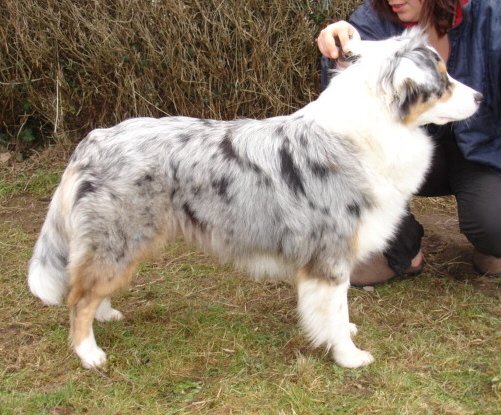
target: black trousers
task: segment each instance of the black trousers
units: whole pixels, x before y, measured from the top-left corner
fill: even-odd
[[[501,175],[489,167],[476,163],[468,161],[463,157],[458,147],[450,125],[441,127],[429,126],[429,133],[436,138],[436,145],[432,165],[417,196],[432,197],[450,195],[454,195],[457,201],[458,215],[460,230],[477,250],[483,253],[497,257],[501,257]],[[409,211],[401,222],[398,230],[384,254],[388,260],[390,267],[398,274],[403,273],[410,265],[412,260],[417,254],[420,248],[423,235],[423,228]]]

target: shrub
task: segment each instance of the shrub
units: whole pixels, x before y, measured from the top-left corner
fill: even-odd
[[[91,128],[108,126],[130,117],[176,115],[228,119],[242,116],[258,118],[289,113],[311,100],[318,92],[319,55],[315,41],[320,29],[331,21],[346,17],[360,1],[324,0],[113,0],[105,1],[71,0],[4,0],[0,15],[0,118],[0,141],[17,148],[54,138],[58,141],[75,141]]]

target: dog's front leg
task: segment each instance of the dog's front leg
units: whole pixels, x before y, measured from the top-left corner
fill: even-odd
[[[310,274],[304,270],[298,272],[298,307],[301,323],[307,335],[315,347],[323,345],[332,351],[333,357],[336,363],[343,367],[350,368],[356,368],[368,365],[375,360],[370,353],[358,349],[354,344],[351,338],[352,334],[356,334],[356,326],[349,322],[349,316],[347,298],[347,293],[349,286],[349,277],[344,281],[335,281],[324,278],[319,278]]]

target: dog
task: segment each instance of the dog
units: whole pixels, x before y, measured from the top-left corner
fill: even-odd
[[[31,292],[45,303],[53,306],[66,300],[70,313],[70,340],[84,368],[96,368],[106,363],[106,355],[96,343],[92,328],[93,320],[106,321],[123,319],[122,313],[111,307],[110,296],[130,283],[139,262],[180,233],[203,249],[256,276],[283,277],[297,283],[299,321],[314,346],[326,346],[336,363],[345,368],[358,368],[374,362],[371,353],[358,349],[351,339],[357,329],[349,320],[347,296],[352,268],[371,254],[382,251],[397,226],[413,193],[417,191],[429,166],[434,145],[420,126],[430,123],[441,124],[470,118],[482,101],[481,94],[451,78],[437,52],[430,48],[422,31],[410,30],[401,36],[378,42],[351,41],[351,66],[335,75],[325,91],[314,101],[293,114],[260,120],[242,119],[223,121],[179,117],[129,119],[109,129],[94,129],[77,146],[57,188],[30,261],[28,281]]]

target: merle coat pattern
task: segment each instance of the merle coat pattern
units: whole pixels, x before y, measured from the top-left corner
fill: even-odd
[[[30,264],[29,283],[31,291],[48,304],[60,304],[65,298],[70,310],[72,344],[86,369],[105,364],[106,354],[97,346],[92,329],[93,318],[103,321],[121,319],[123,314],[111,307],[109,296],[129,283],[140,261],[180,233],[206,250],[249,271],[253,276],[283,276],[297,283],[299,316],[302,325],[315,346],[323,345],[330,349],[336,363],[346,367],[360,367],[374,361],[370,353],[357,349],[351,338],[357,329],[349,322],[347,296],[350,274],[356,263],[383,249],[404,211],[408,200],[421,183],[432,154],[432,142],[419,126],[430,122],[441,123],[463,119],[474,113],[482,99],[479,94],[449,77],[441,60],[418,31],[411,31],[398,38],[380,42],[353,42],[354,64],[334,77],[326,91],[315,101],[292,115],[259,120],[214,121],[180,117],[130,119],[108,129],[95,129],[77,146],[54,196]]]

